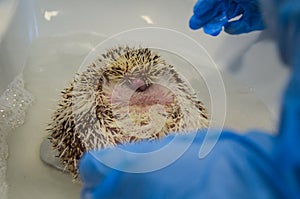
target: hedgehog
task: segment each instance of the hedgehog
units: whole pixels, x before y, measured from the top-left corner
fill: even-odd
[[[78,164],[80,159],[85,152],[143,140],[156,140],[174,132],[182,133],[201,128],[206,128],[209,124],[207,110],[188,84],[175,69],[175,67],[169,64],[156,52],[148,48],[123,46],[119,46],[108,50],[98,58],[82,72],[77,74],[66,88],[62,90],[57,109],[53,114],[47,129],[52,146],[65,169],[73,175],[74,179],[78,179]]]

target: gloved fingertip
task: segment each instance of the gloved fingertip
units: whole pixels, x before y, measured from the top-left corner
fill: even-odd
[[[84,185],[88,188],[90,188],[97,185],[101,180],[103,178],[103,174],[100,171],[98,167],[99,167],[99,161],[97,161],[91,153],[88,152],[84,154],[79,163],[79,172],[80,178]]]
[[[212,22],[208,24],[206,24],[203,28],[205,33],[211,35],[211,36],[215,36],[219,35],[223,28],[224,23],[222,21],[218,21],[216,22]]]
[[[190,18],[189,25],[189,26],[192,30],[196,30],[199,29],[203,26],[203,22],[194,15]]]
[[[210,35],[213,36],[218,36],[222,30],[222,27],[218,28],[214,28],[214,29],[204,27],[204,31],[205,33]]]

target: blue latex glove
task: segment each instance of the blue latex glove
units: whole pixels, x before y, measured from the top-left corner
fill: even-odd
[[[247,33],[256,30],[261,30],[265,28],[262,18],[257,0],[198,0],[194,8],[194,14],[190,20],[190,28],[195,29],[203,28],[205,33],[215,36],[221,32],[224,26],[224,31],[230,34],[236,34]],[[235,17],[239,16],[241,14],[241,18],[231,21],[230,20]]]
[[[244,135],[240,135],[229,132],[223,132],[217,144],[209,155],[203,159],[198,158],[199,149],[203,141],[205,133],[199,131],[187,151],[174,162],[166,167],[158,170],[146,173],[129,173],[110,168],[97,159],[101,157],[110,156],[116,165],[122,165],[124,170],[131,166],[130,165],[147,168],[149,163],[156,160],[150,154],[148,162],[144,162],[137,158],[130,158],[122,154],[116,148],[86,153],[80,163],[80,175],[84,186],[82,192],[82,199],[118,199],[153,198],[157,199],[174,198],[209,198],[236,199],[243,198],[247,199],[260,198],[296,198],[297,194],[294,189],[295,179],[290,179],[288,174],[281,175],[281,172],[276,168],[277,163],[272,160],[271,155],[275,138],[266,134],[254,132]],[[144,142],[128,145],[122,148],[134,152],[139,152],[150,151],[156,146],[163,145],[173,139],[173,135],[154,143]],[[181,135],[181,139],[176,141],[179,146],[186,143],[186,138],[195,136],[196,134],[192,133],[187,135]]]

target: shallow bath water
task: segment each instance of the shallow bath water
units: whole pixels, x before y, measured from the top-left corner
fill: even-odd
[[[41,161],[39,156],[40,144],[47,135],[45,130],[53,112],[56,107],[60,91],[70,82],[86,55],[95,45],[104,40],[103,36],[85,33],[80,33],[76,34],[60,36],[48,38],[42,38],[33,42],[28,60],[23,72],[26,88],[35,96],[35,103],[29,108],[25,124],[9,134],[9,142],[8,178],[9,188],[9,198],[15,199],[20,198],[55,198],[59,199],[72,198],[79,198],[80,188],[80,184],[76,184],[72,183],[72,177],[67,174],[56,170],[46,165]],[[257,97],[254,90],[241,86],[228,74],[222,73],[226,91],[227,99],[227,112],[225,122],[225,127],[243,132],[250,129],[260,129],[271,131],[275,130],[275,125],[271,118],[271,114],[263,103]],[[211,110],[209,94],[203,79],[188,78],[189,73],[192,77],[193,72],[186,70],[189,66],[188,62],[173,54],[165,52],[161,52],[162,56],[189,80],[191,85],[197,94],[209,111]]]

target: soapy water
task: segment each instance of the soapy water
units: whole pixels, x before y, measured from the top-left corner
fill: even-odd
[[[77,34],[60,36],[48,38],[42,38],[33,42],[28,60],[23,72],[26,89],[32,93],[35,98],[35,102],[28,110],[27,116],[25,124],[17,129],[9,135],[9,153],[7,177],[10,186],[9,191],[9,198],[17,198],[21,195],[24,198],[57,198],[79,198],[80,192],[80,185],[71,183],[72,177],[66,173],[63,173],[44,164],[40,159],[39,151],[40,145],[47,136],[46,128],[56,107],[60,92],[71,81],[88,52],[97,44],[105,39],[100,35],[79,33]],[[224,128],[244,132],[251,129],[260,129],[268,131],[273,131],[275,127],[271,114],[266,107],[255,94],[254,90],[241,86],[228,74],[222,73],[223,80],[225,85],[227,100],[227,112],[225,118],[225,124]],[[209,113],[211,109],[210,97],[203,79],[196,79],[191,71],[188,78],[188,73],[189,63],[185,60],[177,55],[164,51],[159,52],[167,62],[177,67],[179,73],[184,71],[186,78],[197,94],[198,98],[203,102]]]

